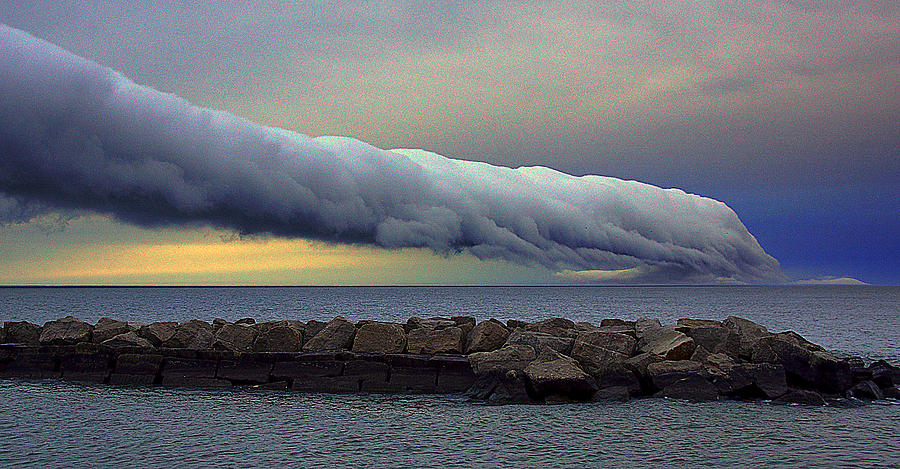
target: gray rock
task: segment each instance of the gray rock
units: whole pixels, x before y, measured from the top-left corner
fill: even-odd
[[[691,355],[690,360],[700,362],[705,362],[708,357],[711,353],[705,348],[701,346],[697,346],[693,354]]]
[[[579,322],[575,324],[575,329],[579,332],[587,332],[597,330],[600,328],[588,322]]]
[[[407,348],[409,353],[414,354],[461,354],[463,350],[463,332],[461,328],[454,326],[444,328],[432,329],[423,327],[415,329],[409,331],[407,338]]]
[[[717,400],[719,396],[717,389],[712,383],[698,375],[691,375],[668,385],[655,395],[657,397],[686,400],[694,402],[701,402]]]
[[[658,319],[654,318],[653,319],[647,318],[639,318],[635,323],[634,328],[636,336],[639,339],[643,337],[646,332],[652,330],[657,329],[662,327],[662,325]]]
[[[597,389],[597,385],[595,379],[583,370],[573,358],[560,354],[550,349],[544,349],[536,359],[525,368],[524,372],[540,399],[555,395],[577,400],[589,400]]]
[[[523,329],[527,327],[530,323],[524,321],[512,319],[508,320],[507,319],[506,325],[508,329],[512,331],[513,330],[517,328],[521,328]]]
[[[214,339],[212,327],[209,323],[195,319],[184,322],[178,325],[175,330],[174,334],[162,343],[162,347],[171,348],[196,349],[207,349],[211,347]]]
[[[665,361],[649,364],[647,367],[647,373],[653,385],[658,389],[663,389],[672,384],[680,380],[693,376],[701,376],[703,372],[702,364],[700,363],[687,360],[679,361]]]
[[[574,322],[568,319],[556,317],[544,320],[525,326],[526,331],[545,333],[553,336],[562,337],[574,338],[578,336],[579,331],[577,330]]]
[[[807,340],[799,334],[793,331],[786,331],[775,334],[785,340],[813,352],[818,351],[825,351],[824,348]]]
[[[720,393],[728,396],[744,398],[759,398],[774,399],[788,392],[785,369],[779,364],[759,364],[727,362],[723,360],[715,367],[708,359],[705,366],[708,378],[718,387]],[[723,356],[725,354],[717,354],[710,357]]]
[[[418,317],[412,317],[407,320],[407,322],[404,329],[408,332],[415,329],[421,329],[436,330],[454,327],[458,327],[456,322],[450,319],[444,318],[433,318],[425,319]]]
[[[588,343],[579,339],[575,341],[570,355],[579,362],[584,370],[593,375],[595,375],[613,366],[623,365],[629,357],[621,353]]]
[[[758,363],[780,363],[784,368],[790,381],[798,383],[805,387],[812,387],[829,393],[840,394],[849,389],[853,382],[853,375],[849,362],[840,359],[826,352],[808,349],[783,336],[769,335],[756,339],[751,348],[751,361]]]
[[[15,343],[29,345],[39,345],[42,327],[25,321],[11,321],[5,323],[3,328],[6,334],[6,343]]]
[[[7,343],[7,336],[5,328],[1,327],[0,328],[0,343],[4,343],[3,344]]]
[[[95,343],[101,343],[118,335],[133,331],[135,329],[130,325],[128,323],[104,317],[99,320],[93,329],[92,340]]]
[[[627,327],[634,328],[634,323],[629,323],[624,320],[615,318],[609,318],[605,319],[602,319],[600,323],[600,327]]]
[[[631,395],[638,395],[641,391],[641,386],[637,376],[625,363],[629,359],[627,355],[585,342],[579,339],[574,344],[571,356],[576,359],[584,370],[594,377],[599,388],[616,387],[626,387]]]
[[[213,341],[212,348],[216,350],[224,350],[236,352],[249,352],[253,350],[253,346],[257,338],[258,332],[250,323],[237,323],[223,325],[216,333]]]
[[[355,336],[352,348],[353,352],[372,353],[401,353],[405,350],[407,342],[406,334],[402,325],[389,323],[377,322],[371,322],[359,328]]]
[[[786,378],[786,374],[783,367],[777,364],[742,364],[741,366],[750,379],[754,386],[764,398],[773,399],[785,394],[788,390]]]
[[[137,334],[141,337],[147,340],[154,346],[159,347],[174,335],[179,324],[175,322],[157,322],[142,326],[137,330]]]
[[[591,345],[604,348],[630,357],[634,352],[637,341],[632,337],[628,335],[600,330],[583,332],[577,336],[577,341],[585,342]]]
[[[884,395],[881,389],[872,381],[863,381],[850,388],[848,392],[849,396],[859,399],[874,400],[879,400],[884,398]]]
[[[879,360],[869,365],[868,369],[871,373],[872,379],[880,388],[885,389],[900,385],[900,369],[897,368],[883,360]]]
[[[152,344],[147,340],[137,335],[137,333],[133,331],[129,331],[108,339],[102,342],[102,345],[113,347],[136,347],[151,348]]]
[[[44,326],[39,339],[41,345],[73,345],[82,342],[90,342],[93,328],[93,326],[72,316],[68,316],[64,318],[47,322]]]
[[[650,364],[664,361],[664,358],[651,353],[642,353],[630,358],[625,361],[625,366],[632,371],[645,383],[649,386],[651,385],[648,371],[648,367]]]
[[[251,318],[241,318],[243,319],[239,319],[233,324],[240,325],[253,325],[256,323],[255,319]]]
[[[533,347],[525,345],[509,345],[495,351],[473,353],[468,356],[468,361],[476,375],[481,375],[493,372],[499,372],[503,374],[510,370],[524,371],[525,367],[536,359],[536,353]]]
[[[328,323],[316,320],[310,320],[305,324],[304,333],[304,343],[316,335],[324,329],[327,324]]]
[[[698,347],[702,347],[712,353],[728,352],[729,351],[736,352],[740,347],[740,336],[733,331],[719,324],[714,326],[697,326],[693,327],[679,326],[676,329],[691,338]]]
[[[746,319],[734,316],[729,316],[723,323],[724,326],[736,332],[742,337],[753,338],[757,338],[769,335],[771,334],[766,327]]]
[[[538,353],[548,348],[563,354],[570,354],[575,340],[572,338],[555,336],[544,333],[532,331],[525,331],[521,329],[517,329],[512,331],[507,340],[506,345],[527,345],[533,347]]]
[[[454,316],[450,318],[458,327],[462,327],[467,325],[473,328],[477,322],[476,318],[473,316]]]
[[[723,323],[724,326],[734,332],[738,337],[737,341],[739,345],[737,350],[722,350],[732,356],[739,356],[745,358],[750,358],[751,352],[751,348],[756,341],[760,338],[772,335],[767,328],[752,321],[742,318],[734,316],[729,316]]]
[[[496,320],[491,319],[477,324],[472,330],[469,335],[467,343],[467,353],[484,352],[496,350],[502,347],[508,339],[510,332],[503,324]]]
[[[714,320],[702,319],[681,318],[676,321],[676,327],[683,327],[689,329],[693,328],[712,327],[725,327],[722,322]]]
[[[652,353],[663,357],[669,360],[688,360],[692,355],[696,347],[693,339],[671,327],[660,327],[645,330],[642,335],[637,346],[639,352],[644,353]]]
[[[492,404],[514,404],[531,403],[535,401],[529,393],[524,371],[512,369],[505,372],[494,371],[476,376],[474,383],[465,394],[471,398],[486,400]]]
[[[304,325],[298,321],[279,321],[275,322],[256,324],[258,334],[253,345],[254,352],[298,352],[302,350],[303,340],[303,329]]]
[[[818,392],[798,389],[790,391],[774,400],[773,403],[780,404],[794,404],[814,406],[825,406],[826,402],[822,396]]]
[[[217,332],[220,328],[228,323],[229,322],[222,318],[214,318],[212,322],[213,329]]]
[[[354,337],[357,331],[355,324],[340,316],[338,316],[327,323],[323,329],[305,343],[302,349],[308,351],[349,350],[352,346]]]

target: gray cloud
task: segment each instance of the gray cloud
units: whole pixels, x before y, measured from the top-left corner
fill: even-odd
[[[0,28],[0,181],[0,193],[25,203],[106,213],[142,226],[204,223],[248,234],[259,233],[376,245],[386,248],[425,247],[440,253],[470,252],[479,258],[495,258],[557,270],[615,270],[636,268],[670,280],[771,282],[785,280],[774,258],[767,255],[729,207],[715,200],[636,182],[598,176],[575,177],[543,167],[510,168],[452,159],[420,150],[383,150],[352,138],[332,137],[313,138],[285,130],[264,127],[223,112],[196,107],[181,98],[135,84],[113,70],[73,55],[16,29]]]

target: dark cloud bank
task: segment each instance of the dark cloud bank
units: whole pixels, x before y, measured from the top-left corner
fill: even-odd
[[[543,167],[509,168],[447,158],[420,150],[382,150],[352,138],[308,136],[255,124],[227,113],[195,107],[180,98],[137,85],[116,72],[69,53],[18,30],[0,26],[0,222],[24,221],[46,210],[86,210],[111,214],[122,220],[144,226],[208,224],[249,234],[262,233],[386,247],[426,247],[443,254],[467,251],[480,258],[497,258],[556,271],[634,269],[643,275],[629,280],[704,282],[725,279],[746,282],[784,282],[777,260],[766,254],[730,208],[715,200],[636,182],[598,176],[575,177]]]

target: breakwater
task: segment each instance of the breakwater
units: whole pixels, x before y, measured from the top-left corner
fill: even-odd
[[[6,322],[0,333],[0,378],[54,378],[115,384],[203,387],[249,386],[312,392],[429,393],[466,393],[472,397],[496,403],[583,401],[657,396],[699,401],[721,399],[765,399],[777,402],[822,405],[835,398],[879,399],[898,396],[899,370],[886,362],[865,363],[859,358],[838,358],[794,332],[772,333],[761,325],[733,316],[723,321],[682,319],[672,326],[651,318],[634,321],[607,319],[598,324],[576,323],[560,317],[537,322],[485,320],[478,323],[474,317],[412,318],[402,324],[371,321],[352,322],[340,317],[327,322],[276,321],[256,324],[251,318],[230,323],[223,320],[133,324],[105,318],[93,325],[68,316],[39,326],[25,322]]]

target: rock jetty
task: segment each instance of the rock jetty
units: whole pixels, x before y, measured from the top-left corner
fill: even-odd
[[[202,387],[244,386],[312,392],[355,393],[460,393],[492,403],[543,403],[610,400],[655,397],[700,401],[727,399],[763,399],[778,403],[821,405],[836,399],[870,400],[899,397],[900,369],[882,360],[867,365],[861,358],[839,358],[792,331],[772,333],[765,326],[734,316],[723,320],[681,319],[671,326],[646,317],[635,321],[604,319],[597,325],[557,317],[536,322],[487,320],[479,322],[474,317],[412,318],[402,324],[366,320],[354,322],[339,316],[327,322],[288,320],[258,323],[249,317],[232,323],[221,319],[139,324],[104,318],[93,325],[70,316],[40,326],[22,321],[5,322],[0,330],[0,378],[59,379],[115,384]]]

